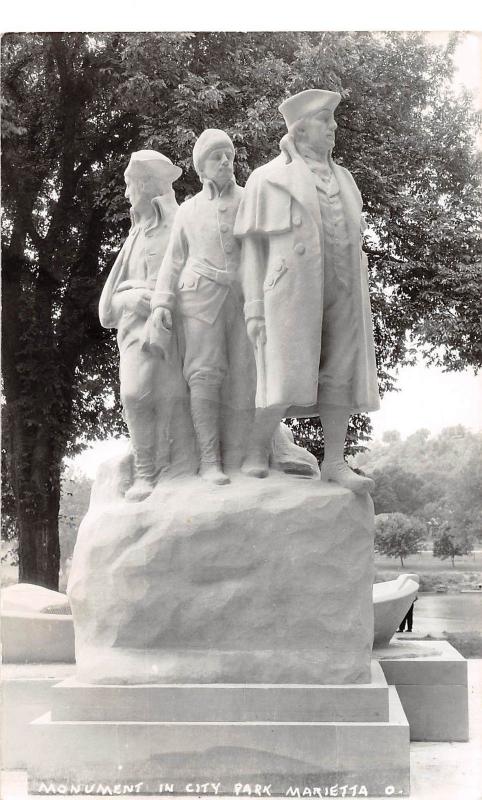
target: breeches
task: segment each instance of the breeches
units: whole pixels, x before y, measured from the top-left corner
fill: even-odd
[[[125,350],[121,350],[120,357],[120,392],[122,405],[127,409],[142,409],[154,407],[163,397],[161,378],[160,359],[142,350],[140,341],[131,341]]]
[[[185,342],[183,373],[191,391],[195,390],[198,397],[209,399],[218,399],[233,408],[245,409],[254,407],[256,373],[252,348],[247,336],[244,316],[241,306],[230,291],[214,323],[210,324],[192,317],[182,317]]]
[[[343,284],[336,276],[333,269],[325,262],[323,306],[323,317],[321,337],[321,346],[318,401],[325,404],[353,408],[354,402],[354,383],[356,378],[358,355],[357,328],[352,288]]]

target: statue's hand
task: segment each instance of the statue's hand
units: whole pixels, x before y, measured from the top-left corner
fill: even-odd
[[[259,343],[263,345],[266,343],[266,327],[264,318],[260,317],[251,318],[247,323],[247,332],[248,336],[255,349]]]
[[[160,330],[164,329],[167,330],[172,330],[172,313],[167,307],[157,306],[152,313],[152,323],[155,329]]]
[[[142,288],[134,288],[118,293],[118,297],[124,310],[135,313],[147,319],[150,314],[150,303],[152,294],[148,289]]]

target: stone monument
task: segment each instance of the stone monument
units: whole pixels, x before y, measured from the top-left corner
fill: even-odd
[[[76,637],[76,676],[59,689],[51,718],[39,721],[38,736],[51,736],[50,758],[33,768],[32,792],[46,779],[91,780],[127,785],[138,778],[144,794],[208,792],[195,787],[206,780],[216,794],[259,793],[255,786],[269,785],[268,795],[285,795],[290,786],[364,785],[363,795],[408,792],[408,726],[398,699],[373,661],[373,505],[368,493],[370,481],[351,472],[342,457],[349,414],[378,407],[366,268],[361,250],[361,198],[351,175],[332,161],[337,93],[310,89],[285,101],[280,108],[289,128],[278,158],[253,173],[244,191],[234,182],[234,145],[225,132],[210,128],[197,139],[192,158],[203,189],[176,209],[170,185],[180,171],[160,154],[135,153],[125,174],[135,222],[100,301],[103,324],[117,327],[121,357],[121,391],[132,444],[128,454],[101,466],[76,543],[68,589]],[[325,438],[325,460],[320,473],[311,456],[295,445],[280,421],[285,414],[309,415],[320,414]]]

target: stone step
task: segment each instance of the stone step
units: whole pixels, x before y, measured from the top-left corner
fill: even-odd
[[[290,796],[290,787],[298,788],[302,794],[305,787],[316,787],[322,793],[317,796],[329,796],[330,786],[366,787],[346,796],[400,796],[409,794],[409,727],[395,689],[389,687],[389,722],[244,721],[230,722],[53,721],[49,712],[33,723],[34,743],[29,766],[29,791],[33,794],[136,794],[157,795],[165,793],[181,795],[203,792],[187,786],[209,782],[220,786],[210,794],[237,795],[235,785],[270,786],[269,796]],[[164,784],[172,784],[172,790],[163,791]]]
[[[371,664],[371,683],[334,686],[285,684],[188,684],[106,685],[80,684],[72,677],[55,686],[53,693],[52,720],[105,721],[183,721],[187,722],[220,721],[312,721],[379,722],[388,720],[388,685],[378,661]]]

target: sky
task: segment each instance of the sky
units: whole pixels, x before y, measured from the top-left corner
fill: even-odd
[[[397,385],[399,391],[389,393],[382,399],[380,410],[370,414],[374,439],[380,439],[384,431],[397,429],[404,438],[421,428],[426,428],[436,435],[445,428],[461,424],[474,431],[482,430],[482,375],[475,376],[472,372],[467,371],[460,373],[444,373],[441,369],[425,366],[422,361],[416,367],[405,367],[400,370]]]
[[[3,3],[1,22],[1,31],[62,31],[71,30],[106,31],[111,30],[134,31],[163,30],[167,31],[184,30],[199,31],[236,30],[435,30],[439,31],[456,30],[476,31],[482,29],[482,18],[479,6],[474,0],[459,0],[449,3],[437,3],[406,0],[402,3],[390,3],[385,0],[345,0],[341,3],[325,2],[297,4],[283,3],[278,0],[245,0],[241,3],[230,3],[225,0],[185,0],[181,3],[137,3],[114,0],[84,0],[80,3],[67,3],[63,0],[24,0],[20,3]]]

